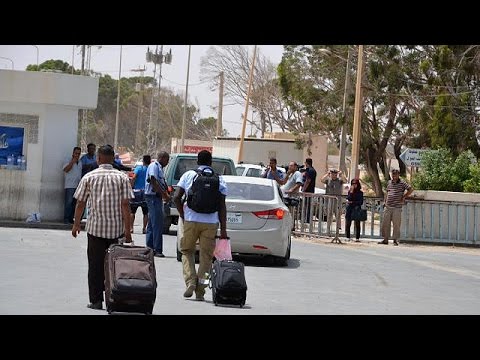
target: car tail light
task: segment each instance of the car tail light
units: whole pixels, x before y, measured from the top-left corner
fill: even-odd
[[[253,214],[260,218],[270,219],[274,219],[279,220],[283,219],[284,214],[284,210],[279,208],[276,209],[254,212],[253,213]]]

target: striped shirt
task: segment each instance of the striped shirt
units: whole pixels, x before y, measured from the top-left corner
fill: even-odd
[[[387,186],[387,191],[386,206],[393,208],[401,208],[403,204],[402,203],[401,199],[406,190],[412,189],[410,188],[412,187],[403,180],[399,180],[398,182],[394,182],[390,179]]]
[[[89,214],[86,226],[86,232],[94,236],[110,239],[114,239],[120,237],[125,231],[121,208],[121,202],[125,199],[129,200],[134,197],[129,180],[127,175],[115,169],[109,164],[102,164],[96,169],[88,173],[82,178],[74,195],[77,200],[84,201],[88,200],[89,206]]]

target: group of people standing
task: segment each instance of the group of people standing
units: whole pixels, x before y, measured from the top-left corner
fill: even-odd
[[[290,162],[287,170],[285,174],[277,168],[277,162],[276,158],[270,158],[269,165],[262,174],[262,177],[274,180],[280,185],[283,195],[288,198],[293,194],[300,192],[300,191],[308,193],[314,193],[316,177],[317,175],[316,171],[313,166],[313,161],[310,157],[305,160],[305,170],[302,174],[298,169],[298,164],[294,161]]]
[[[381,232],[384,239],[378,244],[388,244],[391,232],[391,226],[393,222],[393,244],[397,246],[400,235],[401,211],[405,198],[411,195],[413,188],[407,183],[399,178],[399,169],[392,169],[392,179],[388,181],[384,202],[384,217]],[[271,158],[268,166],[263,173],[262,177],[274,180],[280,185],[284,197],[288,199],[294,194],[300,192],[311,193],[315,192],[316,171],[313,167],[313,162],[311,158],[305,159],[305,170],[302,174],[298,169],[298,164],[293,161],[289,163],[288,169],[285,174],[277,168],[277,159]],[[342,195],[345,184],[347,180],[343,173],[336,169],[331,169],[321,177],[321,182],[325,184],[325,194],[330,196],[331,200],[327,207],[326,217],[327,229],[331,229],[331,223],[335,215],[336,225],[341,230],[341,218],[336,214],[337,203]],[[351,224],[354,223],[355,241],[359,243],[361,220],[357,217],[358,211],[364,203],[364,196],[361,183],[357,177],[350,181],[350,186],[346,196],[347,205],[345,215],[345,235],[348,240],[351,236]],[[306,222],[310,222],[310,198],[306,197],[304,206],[305,210],[304,218]]]
[[[387,245],[391,232],[391,226],[393,222],[393,244],[397,246],[400,235],[401,216],[402,206],[406,198],[413,192],[413,188],[407,183],[399,178],[400,172],[397,168],[391,171],[392,179],[388,181],[385,193],[384,204],[383,222],[381,232],[383,240],[378,243]],[[359,210],[364,203],[364,196],[360,180],[357,177],[351,180],[349,189],[346,197],[347,203],[345,215],[346,225],[345,233],[348,240],[350,239],[351,225],[354,221],[355,236],[356,242],[360,242],[360,223],[362,220],[358,218]],[[343,193],[344,185],[347,181],[340,171],[332,169],[323,176],[322,180],[326,185],[326,195],[332,195],[337,196],[337,200]],[[330,228],[331,219],[334,213],[328,215],[327,227]],[[336,218],[337,226],[340,230],[341,226],[340,219]]]

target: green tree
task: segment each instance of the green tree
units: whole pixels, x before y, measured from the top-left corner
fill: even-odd
[[[469,179],[464,182],[464,190],[465,192],[469,192],[480,193],[480,163],[475,163],[477,164],[471,164],[470,166],[470,170],[471,178]]]
[[[414,87],[406,87],[407,75],[417,66],[418,56],[414,56],[405,47],[395,46],[370,46],[366,48],[365,63],[364,97],[362,113],[360,162],[364,164],[369,176],[372,180],[372,185],[377,196],[383,196],[383,189],[378,168],[388,177],[386,149],[389,144],[395,147],[395,152],[399,157],[401,148],[409,134],[410,124],[415,111],[408,101],[409,93]],[[345,89],[345,62],[341,60],[347,56],[347,46],[301,45],[297,46],[286,46],[279,69],[280,81],[287,102],[299,112],[304,114],[304,128],[309,131],[326,135],[338,146],[340,142],[340,130],[343,124],[343,97]],[[351,110],[345,118],[348,131],[351,135],[353,126],[353,118]],[[349,93],[347,99],[347,109],[352,109],[355,101],[353,94]],[[357,51],[353,48],[352,65],[357,63],[356,58]],[[327,49],[336,56],[325,55],[324,49]],[[355,79],[355,73],[351,73],[351,78]]]
[[[70,74],[72,73],[72,66],[68,63],[61,60],[57,60],[51,59],[46,61],[45,61],[37,66],[36,64],[31,64],[26,67],[26,71],[44,71],[48,70],[53,71],[57,71]],[[74,74],[78,75],[80,74],[80,70],[74,70]]]
[[[447,147],[455,156],[468,149],[478,156],[479,112],[479,46],[365,46],[365,73],[363,86],[364,92],[362,115],[360,164],[364,164],[377,196],[384,195],[378,170],[388,179],[386,148],[392,146],[398,160],[404,146],[423,148]],[[343,94],[344,72],[339,57],[345,57],[346,46],[324,46],[290,45],[285,47],[282,62],[278,68],[282,90],[286,101],[299,113],[303,114],[303,122],[307,130],[328,135],[333,142],[338,144],[342,122],[340,94]],[[346,119],[348,134],[352,132],[353,118],[350,114]],[[323,48],[327,48],[338,56],[326,56]],[[348,96],[347,108],[353,105],[354,97]],[[405,173],[405,165],[400,161],[401,173]],[[352,64],[357,63],[354,55]]]
[[[421,75],[417,80],[425,84],[423,94],[425,98],[421,103],[422,109],[418,118],[418,126],[426,130],[423,134],[428,147],[448,147],[455,156],[468,149],[472,151],[476,156],[480,156],[480,148],[478,143],[477,132],[479,128],[478,121],[480,96],[478,92],[480,67],[480,45],[440,45],[438,46],[425,46],[421,47],[424,57],[420,64]]]
[[[217,119],[213,117],[204,118],[198,119],[194,125],[189,130],[190,138],[194,139],[203,140],[212,140],[216,135]],[[226,136],[229,132],[225,129],[223,129],[221,136]]]
[[[464,151],[456,158],[448,148],[440,148],[440,149],[427,151],[422,154],[422,171],[414,178],[413,183],[414,188],[421,190],[454,191],[457,192],[470,191],[476,187],[471,180],[476,170],[473,164],[477,160],[471,151]],[[468,183],[468,190],[463,187]]]

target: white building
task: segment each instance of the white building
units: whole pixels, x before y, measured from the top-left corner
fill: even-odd
[[[64,205],[64,177],[62,166],[66,157],[72,154],[73,147],[77,145],[78,109],[95,109],[97,105],[99,78],[55,73],[0,70],[0,140],[0,177],[0,220],[25,220],[29,213],[36,212],[41,214],[42,221],[62,221]],[[6,153],[18,151],[26,158],[26,170],[6,168]],[[8,142],[8,135],[13,133],[18,136]]]

